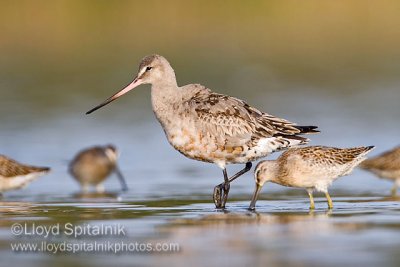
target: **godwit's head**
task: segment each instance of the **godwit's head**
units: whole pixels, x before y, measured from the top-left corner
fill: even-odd
[[[250,211],[255,209],[255,205],[259,194],[264,184],[269,181],[273,181],[275,175],[276,169],[276,165],[277,167],[276,161],[268,160],[260,162],[257,166],[256,166],[254,174],[255,184],[255,190],[249,207]]]
[[[140,63],[138,72],[136,76],[131,83],[103,102],[86,113],[89,114],[115,100],[141,84],[148,84],[164,86],[170,86],[175,87],[177,86],[176,79],[174,71],[168,61],[163,57],[159,55],[153,54],[155,55],[150,55],[143,58]]]

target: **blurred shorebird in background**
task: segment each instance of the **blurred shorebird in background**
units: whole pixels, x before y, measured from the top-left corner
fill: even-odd
[[[257,166],[255,170],[255,179],[256,187],[249,209],[255,209],[255,206],[259,192],[266,182],[270,182],[290,187],[306,188],[310,199],[310,210],[315,208],[313,197],[313,190],[325,193],[328,203],[329,210],[333,208],[333,204],[330,196],[328,192],[328,187],[339,177],[347,175],[360,163],[365,159],[366,154],[370,152],[374,147],[373,146],[352,148],[339,148],[320,146],[312,146],[300,148],[292,148],[286,151],[276,160],[271,160],[261,161]]]
[[[397,192],[397,189],[400,185],[400,146],[393,149],[383,153],[375,157],[366,160],[360,164],[360,168],[367,170],[373,173],[379,177],[385,179],[390,180],[394,182],[391,192],[392,196],[396,196]]]
[[[22,188],[28,185],[32,181],[41,176],[49,172],[51,168],[45,167],[38,167],[26,165],[20,163],[3,155],[0,155],[0,194],[6,191],[18,189]]]
[[[102,193],[105,191],[103,183],[108,176],[112,173],[115,172],[121,184],[123,192],[129,189],[128,188],[125,180],[117,165],[118,153],[116,148],[112,145],[105,146],[97,146],[88,148],[80,151],[70,163],[69,166],[69,172],[81,185],[84,192],[88,192],[90,186],[95,186],[98,193]]]
[[[115,100],[141,84],[151,84],[151,95],[153,110],[164,131],[169,142],[173,147],[188,158],[216,164],[223,170],[224,182],[216,186],[214,190],[214,202],[217,208],[225,208],[231,182],[252,168],[251,162],[279,150],[298,145],[306,144],[309,140],[298,135],[313,133],[317,133],[316,126],[298,126],[284,119],[278,118],[262,112],[250,106],[240,99],[213,92],[209,89],[199,84],[191,84],[179,87],[172,67],[164,57],[157,55],[151,55],[143,58],[139,66],[138,74],[131,83],[99,105],[87,112],[89,114]],[[226,169],[227,164],[245,164],[245,168],[229,178]]]

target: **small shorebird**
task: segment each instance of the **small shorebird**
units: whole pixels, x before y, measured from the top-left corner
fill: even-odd
[[[80,151],[71,162],[69,166],[69,172],[81,185],[84,192],[88,191],[90,185],[96,186],[97,193],[103,193],[104,191],[103,181],[113,172],[115,172],[120,181],[123,191],[128,190],[125,180],[117,165],[118,153],[116,148],[112,145],[108,145],[106,146],[96,146]]]
[[[347,175],[361,162],[365,159],[366,154],[374,148],[373,146],[341,149],[339,148],[320,146],[311,146],[300,148],[292,148],[286,151],[276,160],[268,160],[260,162],[255,169],[255,178],[256,188],[250,204],[249,209],[254,210],[258,195],[265,182],[271,182],[285,186],[303,188],[307,190],[310,200],[310,209],[314,209],[313,190],[324,192],[328,202],[329,209],[333,209],[333,204],[327,189],[338,177]]]
[[[308,139],[298,135],[318,132],[315,126],[298,126],[284,119],[278,118],[262,112],[250,106],[240,99],[221,94],[215,93],[200,84],[191,84],[180,87],[178,86],[173,68],[164,57],[157,55],[151,55],[143,58],[139,66],[138,74],[131,83],[99,105],[87,112],[88,114],[104,106],[120,97],[141,84],[151,84],[151,95],[153,110],[164,131],[169,142],[173,147],[188,158],[216,164],[223,170],[224,182],[216,186],[214,190],[214,201],[217,208],[224,208],[227,200],[231,182],[252,168],[251,162],[272,152],[293,146],[307,143]],[[245,168],[229,178],[226,169],[226,164],[246,164]]]
[[[24,187],[37,178],[49,172],[51,168],[45,167],[38,167],[26,165],[20,163],[3,155],[0,155],[0,193],[11,190],[23,188]]]
[[[393,149],[375,157],[368,159],[360,164],[360,168],[367,170],[373,173],[381,178],[390,180],[395,181],[391,191],[391,192],[394,197],[397,193],[397,187],[400,186],[400,146]]]

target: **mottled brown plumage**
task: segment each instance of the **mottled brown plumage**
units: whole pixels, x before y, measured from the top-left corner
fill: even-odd
[[[373,173],[379,177],[385,179],[390,180],[394,182],[392,189],[392,195],[396,195],[397,191],[397,187],[400,186],[400,146],[394,148],[375,157],[366,160],[360,164],[360,168],[367,170]]]
[[[264,183],[269,181],[283,186],[304,188],[308,191],[310,199],[310,208],[314,208],[312,193],[315,190],[325,193],[328,201],[329,208],[333,207],[328,191],[328,187],[339,177],[347,175],[361,162],[365,159],[366,154],[373,149],[373,146],[352,148],[338,148],[322,146],[309,146],[311,147],[293,148],[289,149],[282,154],[277,160],[263,161],[258,164],[255,170],[255,175],[256,189],[250,205],[250,209],[254,209],[257,197]]]
[[[45,174],[51,170],[47,167],[39,167],[27,165],[22,164],[18,162],[3,155],[0,155],[0,192],[8,191],[10,190],[22,188],[35,179],[40,176]]]
[[[250,106],[242,100],[213,92],[209,89],[199,84],[191,84],[179,87],[176,80],[175,73],[168,61],[164,57],[157,55],[150,55],[141,60],[137,76],[132,83],[87,113],[90,113],[111,102],[141,84],[151,84],[151,98],[154,112],[163,129],[170,144],[177,150],[187,157],[193,159],[217,164],[224,172],[224,183],[217,186],[214,193],[214,199],[217,207],[224,207],[229,189],[229,183],[251,168],[251,162],[276,151],[290,147],[307,143],[308,139],[298,135],[318,132],[314,126],[298,126],[284,119],[275,117]],[[226,164],[246,164],[246,168],[229,179],[226,173]],[[222,201],[218,195],[223,191]]]
[[[125,181],[118,169],[117,164],[118,153],[115,147],[111,145],[105,146],[97,146],[88,148],[81,151],[77,154],[71,162],[69,166],[69,171],[72,176],[80,183],[84,191],[87,191],[89,186],[96,186],[97,191],[101,193],[104,191],[103,182],[111,173],[116,172],[122,184],[123,190],[127,189]]]

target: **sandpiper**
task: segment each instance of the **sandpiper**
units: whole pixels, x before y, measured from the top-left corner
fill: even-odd
[[[393,149],[383,153],[383,154],[377,156],[366,160],[360,164],[360,168],[370,171],[376,175],[381,178],[390,180],[395,181],[391,191],[391,192],[394,197],[397,193],[397,187],[400,186],[400,146]]]
[[[11,190],[23,188],[24,187],[37,178],[49,172],[51,168],[45,167],[38,167],[26,165],[20,163],[3,155],[0,155],[0,193]]]
[[[232,181],[251,169],[251,162],[272,152],[293,146],[307,143],[308,139],[298,135],[318,132],[315,126],[298,126],[284,119],[278,118],[262,112],[250,106],[240,99],[221,94],[215,93],[200,84],[191,84],[179,87],[177,83],[174,70],[164,57],[157,55],[152,55],[144,57],[139,66],[138,74],[131,83],[99,105],[87,112],[88,114],[104,106],[120,97],[141,84],[151,84],[151,95],[153,110],[164,131],[169,142],[173,147],[188,158],[216,164],[223,170],[224,182],[216,186],[214,190],[214,201],[217,208],[224,208]],[[229,178],[226,169],[226,164],[241,164],[246,164],[245,168]]]
[[[276,160],[268,160],[260,162],[255,169],[255,179],[256,187],[250,204],[249,209],[255,209],[255,206],[259,192],[266,182],[271,182],[285,186],[303,188],[307,190],[310,200],[310,210],[315,208],[313,197],[313,190],[325,193],[328,203],[329,210],[333,208],[333,204],[330,196],[328,192],[328,188],[338,177],[347,175],[360,163],[365,159],[366,154],[374,148],[374,146],[350,148],[339,148],[320,146],[311,146],[300,148],[291,148],[286,151]]]
[[[117,165],[118,153],[114,145],[107,145],[105,146],[96,146],[85,149],[79,152],[71,162],[70,161],[69,170],[70,174],[80,183],[84,192],[88,192],[89,186],[95,186],[98,193],[104,193],[104,187],[103,182],[111,173],[115,172],[120,181],[123,192],[128,189],[124,178]]]

